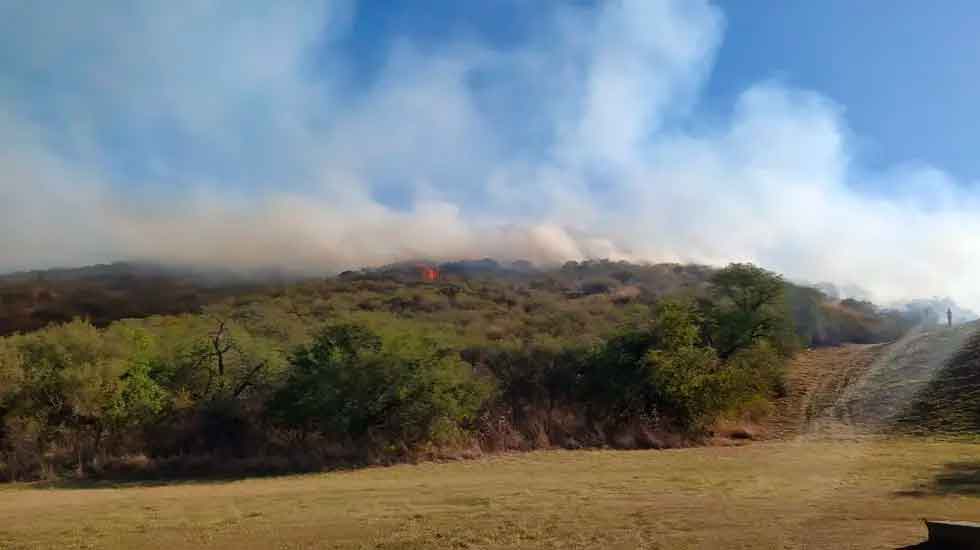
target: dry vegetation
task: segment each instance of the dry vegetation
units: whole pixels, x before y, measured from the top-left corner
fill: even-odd
[[[925,536],[919,517],[976,518],[980,513],[980,448],[972,444],[916,440],[868,441],[858,442],[771,443],[729,448],[702,448],[665,451],[549,451],[440,464],[436,463],[292,477],[158,486],[77,485],[73,486],[16,485],[0,488],[0,549],[48,548],[374,548],[378,549],[445,548],[826,548],[893,549],[920,542]]]
[[[949,362],[978,329],[977,323],[967,323],[950,329],[942,328],[921,332],[913,332],[885,348],[884,352],[867,373],[848,388],[835,408],[834,416],[852,424],[875,430],[886,428],[894,424],[903,413],[946,368]]]
[[[798,354],[787,368],[787,393],[774,403],[774,413],[768,424],[768,437],[774,439],[784,439],[809,433],[819,429],[824,429],[828,414],[846,388],[864,376],[878,358],[889,348],[886,344],[852,344],[842,346],[805,350]]]
[[[299,476],[240,480],[117,484],[72,479],[0,486],[0,550],[59,548],[235,548],[348,548],[352,549],[493,548],[809,548],[899,549],[921,542],[926,534],[919,518],[976,519],[980,514],[980,448],[974,440],[883,439],[868,437],[821,439],[822,435],[866,416],[892,417],[911,403],[917,424],[931,427],[951,415],[929,403],[957,404],[962,425],[977,433],[965,411],[974,401],[956,399],[965,380],[973,381],[980,339],[968,340],[975,327],[916,334],[889,345],[854,345],[803,351],[789,364],[784,395],[776,401],[769,436],[783,440],[735,447],[709,447],[654,451],[550,451],[493,455],[476,460],[408,465]],[[609,329],[661,311],[657,326],[685,329],[664,333],[675,339],[694,334],[681,309],[664,309],[654,291],[624,299],[608,288],[644,277],[644,267],[633,274],[613,272],[608,281],[588,279],[575,272],[576,289],[557,279],[554,284],[471,281],[434,286],[350,276],[300,286],[253,301],[241,299],[233,306],[264,323],[240,344],[245,357],[277,357],[260,345],[263,339],[303,342],[311,319],[342,316],[365,324],[385,335],[411,328],[442,339],[466,361],[481,350],[481,363],[499,379],[500,403],[522,413],[547,404],[546,426],[554,430],[554,417],[563,410],[548,378],[514,377],[513,372],[537,375],[532,359],[555,371],[555,358],[524,342],[524,356],[503,345],[525,333],[557,343],[587,339],[603,342]],[[825,305],[790,297],[793,313],[798,337],[811,343],[868,334],[871,326],[886,326],[872,341],[892,330],[887,315],[854,329],[821,314]],[[188,316],[179,319],[151,318],[141,323],[151,336],[175,323],[192,334],[207,319]],[[620,357],[629,339],[613,353],[587,355],[597,365],[623,366],[605,359]],[[655,351],[658,368],[674,367],[674,358]],[[660,281],[666,273],[683,279],[692,273],[672,268],[650,279]],[[162,331],[160,349],[169,350],[170,333]],[[126,321],[102,334],[134,325]],[[76,326],[85,335],[96,329]]]
[[[944,433],[949,434],[980,433],[980,357],[980,335],[973,324],[973,330],[959,331],[952,336],[958,342],[951,357],[925,381],[925,387],[920,388],[913,400],[902,409],[895,420],[896,429],[916,433]]]
[[[719,417],[757,416],[781,390],[783,364],[805,338],[797,332],[783,295],[788,285],[777,275],[752,265],[736,264],[715,271],[693,266],[638,266],[612,262],[570,263],[548,274],[504,269],[473,277],[454,274],[449,264],[438,281],[419,281],[418,265],[392,271],[353,273],[209,306],[202,314],[121,320],[102,328],[78,321],[0,339],[0,479],[22,481],[63,477],[143,478],[309,471],[342,464],[388,463],[462,452],[567,448],[660,448],[707,437],[711,423]],[[647,290],[628,299],[611,290],[624,281],[646,283]]]
[[[797,355],[787,367],[787,394],[775,402],[768,435],[777,439],[802,435],[824,437],[848,437],[870,433],[916,433],[920,435],[968,435],[980,433],[980,371],[977,367],[980,354],[980,326],[975,321],[950,328],[934,327],[929,330],[915,330],[892,344],[851,345],[807,350]]]

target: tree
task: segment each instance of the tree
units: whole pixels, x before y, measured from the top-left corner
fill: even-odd
[[[699,427],[702,422],[723,408],[725,400],[724,388],[720,376],[720,364],[714,348],[701,345],[700,330],[701,316],[690,301],[671,301],[662,302],[658,307],[655,317],[656,348],[649,351],[644,358],[649,372],[649,383],[654,390],[660,415],[669,418],[681,429],[693,429]]]
[[[71,448],[78,474],[82,474],[89,459],[98,455],[101,442],[109,421],[111,404],[122,388],[121,377],[127,368],[126,360],[130,347],[127,343],[107,339],[104,334],[87,322],[75,321],[19,338],[16,343],[21,360],[22,387],[9,406],[8,418],[21,418],[23,426],[36,426],[38,431],[36,439],[38,457],[43,457],[50,446],[58,443],[62,448]]]
[[[656,342],[655,332],[645,328],[625,330],[607,340],[592,354],[582,375],[580,397],[585,402],[591,424],[599,423],[599,416],[616,421],[656,414],[656,397],[644,357]]]
[[[498,401],[508,405],[512,419],[518,424],[529,419],[527,413],[544,412],[547,433],[552,434],[552,421],[555,410],[559,404],[573,402],[579,387],[578,375],[587,356],[586,349],[572,345],[550,345],[543,343],[526,343],[519,347],[499,347],[482,350],[480,363],[492,373],[499,385]]]
[[[679,428],[686,430],[697,430],[727,406],[728,398],[718,359],[713,349],[709,347],[687,346],[670,350],[653,350],[646,356],[650,371],[650,382],[657,390],[659,415],[670,420]]]
[[[18,345],[21,337],[0,338],[0,416],[1,418],[20,390],[23,377],[23,360]]]
[[[400,338],[384,340],[363,326],[351,324],[326,327],[314,339],[312,345],[301,348],[293,355],[285,384],[273,397],[269,405],[269,413],[279,424],[308,433],[320,433],[336,443],[347,443],[388,453],[403,454],[424,445],[448,443],[463,434],[488,395],[488,386],[475,378],[469,367],[455,354],[446,353],[427,340],[407,335]]]
[[[783,299],[785,284],[780,276],[750,264],[734,263],[716,273],[711,279],[711,300],[707,305],[708,314],[707,335],[709,341],[723,360],[761,340],[768,340],[782,353],[791,353],[796,342],[792,332],[792,323],[787,314]]]
[[[247,398],[247,394],[265,386],[266,381],[279,374],[283,367],[286,353],[270,338],[251,327],[241,314],[219,310],[200,315],[162,319],[159,324],[152,327],[159,336],[161,353],[155,376],[173,391],[186,391],[195,401],[234,400]]]

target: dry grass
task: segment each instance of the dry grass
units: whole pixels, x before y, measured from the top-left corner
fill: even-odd
[[[26,485],[0,487],[0,548],[234,548],[363,548],[396,549],[430,548],[898,548],[924,539],[920,517],[980,518],[980,445],[910,440],[852,442],[803,442],[767,443],[735,448],[702,448],[668,451],[570,451],[540,452],[442,464],[409,465],[321,475],[155,486],[100,486],[48,488]]]
[[[889,346],[880,344],[868,345],[850,344],[844,346],[820,348],[804,351],[798,354],[788,367],[787,378],[788,394],[775,402],[775,413],[769,423],[769,436],[774,439],[784,439],[809,433],[815,430],[824,419],[846,388],[861,378]]]

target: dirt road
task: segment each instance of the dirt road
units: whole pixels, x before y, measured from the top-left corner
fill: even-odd
[[[813,433],[832,410],[845,389],[865,375],[872,365],[882,354],[886,345],[849,345],[808,350],[801,352],[790,364],[787,375],[788,394],[775,402],[775,413],[769,423],[768,437],[774,439],[785,439]]]

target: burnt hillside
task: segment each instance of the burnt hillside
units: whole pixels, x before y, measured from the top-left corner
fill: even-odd
[[[97,326],[105,326],[116,320],[160,314],[175,314],[197,312],[205,305],[237,294],[255,290],[259,285],[240,280],[208,278],[192,273],[146,265],[119,263],[74,269],[63,269],[10,274],[0,277],[0,335],[37,330],[51,324],[67,322],[77,318],[88,320]]]

